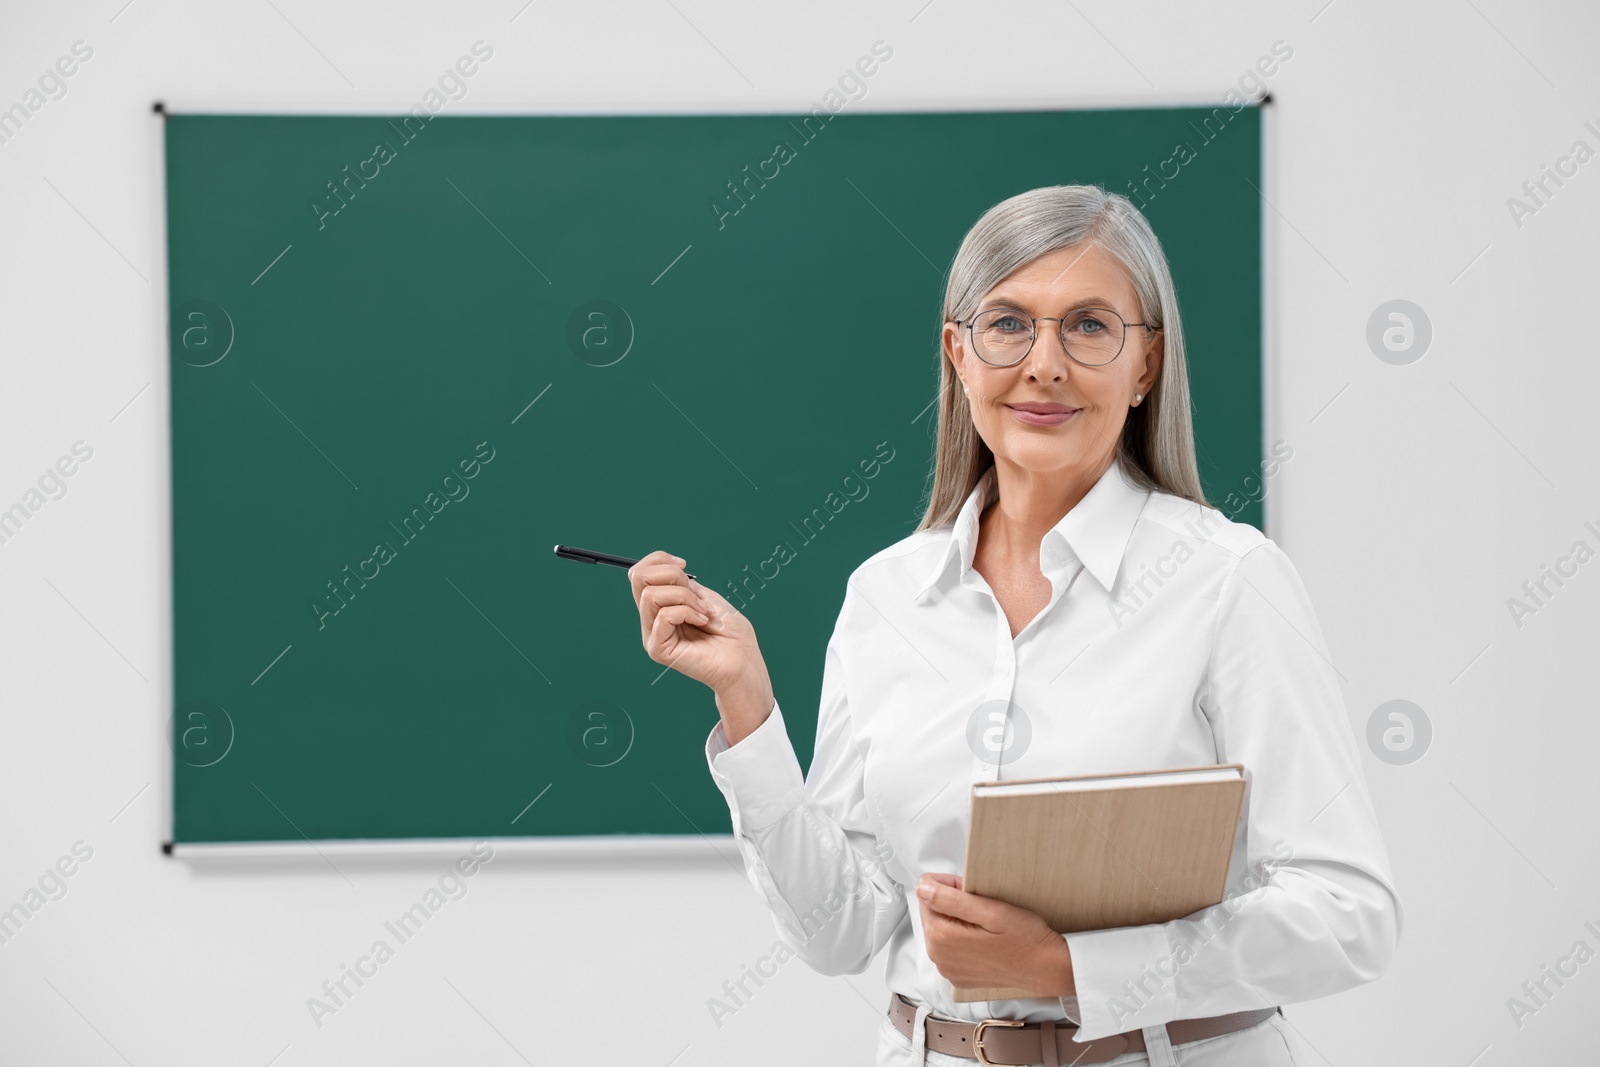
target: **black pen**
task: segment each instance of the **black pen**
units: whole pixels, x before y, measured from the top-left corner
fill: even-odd
[[[553,548],[558,557],[591,564],[605,564],[622,568],[630,568],[640,561],[637,559],[557,544]],[[695,575],[685,571],[685,576],[690,579],[695,579]]]

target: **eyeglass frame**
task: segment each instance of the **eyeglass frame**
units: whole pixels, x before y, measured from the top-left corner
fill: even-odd
[[[965,321],[957,319],[949,320],[960,326],[964,326],[968,331],[974,355],[987,365],[1001,368],[1014,366],[1026,359],[1036,342],[1039,333],[1037,325],[1039,321],[1056,321],[1064,326],[1066,317],[1036,317],[1030,315],[1022,309],[1007,305],[998,305],[976,311],[972,320]],[[1016,360],[1006,364],[995,364],[984,358],[976,344],[973,332],[976,317],[994,311],[1014,311],[1030,321],[1030,339],[1028,347]],[[1128,327],[1139,326],[1152,333],[1161,330],[1162,326],[1152,326],[1146,323],[1127,323],[1115,308],[1101,307],[1075,308],[1073,314],[1089,311],[1102,311],[1109,312],[1123,322],[1124,330],[1122,345],[1112,358],[1100,364],[1087,364],[1072,355],[1066,344],[1061,327],[1056,331],[1064,353],[1078,365],[1091,368],[1108,366],[1118,358],[1126,346],[1126,331]]]

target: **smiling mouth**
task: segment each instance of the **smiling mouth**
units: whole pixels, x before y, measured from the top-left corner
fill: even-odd
[[[1044,410],[1036,410],[1030,406],[1021,406],[1005,405],[1017,420],[1029,425],[1054,426],[1063,424],[1076,415],[1081,409],[1071,408],[1064,408],[1058,405],[1044,406]]]

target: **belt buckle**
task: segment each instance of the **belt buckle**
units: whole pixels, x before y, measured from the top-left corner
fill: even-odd
[[[1027,1024],[1022,1020],[1015,1020],[991,1018],[986,1018],[976,1023],[972,1036],[973,1051],[979,1064],[983,1067],[1020,1067],[1020,1065],[997,1064],[987,1058],[983,1045],[983,1038],[986,1029],[991,1026],[1013,1028],[1020,1028]]]

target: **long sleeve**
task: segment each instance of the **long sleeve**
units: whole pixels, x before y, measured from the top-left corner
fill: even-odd
[[[1401,927],[1401,909],[1334,666],[1302,582],[1282,550],[1268,539],[1241,555],[1222,583],[1208,672],[1198,699],[1216,737],[1221,762],[1240,762],[1246,769],[1245,817],[1241,819],[1227,892],[1223,903],[1169,923],[1065,934],[1073,962],[1077,996],[1061,998],[1064,1010],[1080,1022],[1079,1041],[1184,1018],[1205,1017],[1299,1001],[1339,992],[1381,976],[1396,949]]]
[[[719,721],[707,738],[706,753],[711,775],[728,802],[734,835],[750,881],[764,896],[781,937],[811,967],[824,975],[861,973],[908,913],[905,891],[885,870],[889,846],[881,842],[864,797],[863,762],[853,731],[842,660],[845,616],[852,608],[849,591],[826,650],[814,759],[804,779],[777,703],[764,724],[730,748]]]

